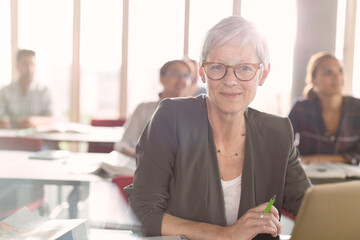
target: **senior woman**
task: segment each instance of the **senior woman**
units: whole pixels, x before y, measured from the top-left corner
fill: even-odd
[[[254,24],[241,17],[233,16],[222,20],[209,31],[204,41],[199,70],[202,81],[206,82],[208,95],[202,95],[192,98],[167,99],[162,101],[143,133],[137,146],[137,157],[138,165],[134,178],[134,183],[126,189],[130,201],[130,205],[142,223],[142,231],[148,235],[184,235],[190,239],[251,239],[257,236],[261,239],[276,237],[281,231],[279,217],[283,207],[295,215],[298,209],[306,189],[310,186],[310,182],[300,165],[296,148],[293,144],[293,134],[291,125],[289,120],[257,111],[248,107],[255,96],[258,85],[263,84],[269,71],[269,59],[266,41],[257,31]],[[269,214],[264,212],[267,202],[275,194],[277,199]]]

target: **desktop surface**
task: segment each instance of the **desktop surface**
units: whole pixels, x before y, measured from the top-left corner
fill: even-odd
[[[39,139],[47,141],[55,141],[78,142],[91,142],[114,143],[120,141],[124,131],[123,127],[97,127],[89,126],[89,130],[86,132],[37,132],[33,130],[29,129],[0,129],[0,137],[19,137],[33,139]]]
[[[89,232],[89,240],[101,240],[105,239],[110,240],[114,239],[131,240],[179,240],[183,239],[185,240],[187,238],[181,238],[177,236],[168,236],[148,237],[141,237],[137,234],[134,234],[134,233],[130,231],[120,230],[97,229],[90,229]],[[279,235],[279,239],[282,240],[288,240],[290,239],[290,235]]]

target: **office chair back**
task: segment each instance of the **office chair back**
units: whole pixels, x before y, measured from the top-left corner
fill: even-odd
[[[126,202],[128,203],[128,198],[124,190],[125,187],[133,183],[133,176],[115,176],[112,180],[113,183],[117,185],[119,189],[121,194]]]
[[[38,139],[34,139],[19,137],[0,137],[0,150],[8,150],[27,151],[40,151],[42,148],[42,140]]]
[[[88,152],[93,152],[108,153],[114,150],[114,143],[108,143],[94,142],[90,142],[88,146]],[[117,119],[108,119],[104,120],[100,119],[94,119],[91,121],[91,125],[94,126],[114,127],[119,127],[124,125],[125,121],[125,119],[124,118],[121,118]]]
[[[105,126],[110,127],[123,126],[124,124],[126,119],[124,118],[121,118],[117,119],[92,119],[91,124],[93,126]]]

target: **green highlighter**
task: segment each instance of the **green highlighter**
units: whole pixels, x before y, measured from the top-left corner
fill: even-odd
[[[273,205],[275,201],[276,195],[274,195],[270,200],[265,210],[264,209],[264,213],[269,213],[270,210],[272,205]]]

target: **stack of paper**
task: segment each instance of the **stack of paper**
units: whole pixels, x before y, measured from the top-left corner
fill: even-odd
[[[136,168],[136,164],[134,159],[130,157],[116,151],[113,151],[107,155],[107,157],[99,161],[97,158],[94,162],[88,159],[84,161],[73,162],[69,163],[68,168],[69,172],[74,173],[87,173],[92,174],[99,173],[102,171],[112,176],[132,176]]]
[[[356,165],[352,165],[341,163],[332,163],[328,162],[326,163],[312,164],[306,165],[302,165],[305,171],[309,178],[330,178],[328,179],[336,178],[343,179],[353,177],[359,177],[360,179],[360,167]]]
[[[54,239],[65,240],[80,240],[87,239],[87,229],[85,224],[86,220],[84,219],[58,219],[50,220],[46,218],[38,216],[37,214],[30,212],[27,208],[23,208],[14,214],[4,220],[0,222],[0,239],[25,240],[31,239],[42,240],[50,240]]]

